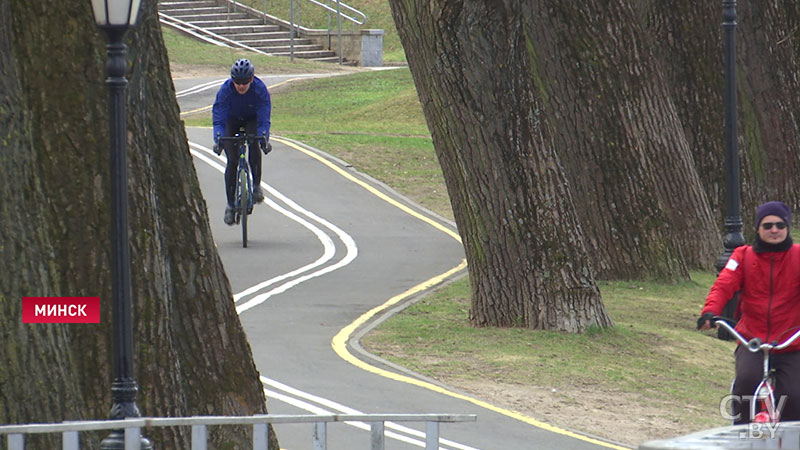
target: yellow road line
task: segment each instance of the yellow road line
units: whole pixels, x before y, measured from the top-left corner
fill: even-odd
[[[206,111],[212,109],[213,105],[208,105],[210,106],[206,106],[192,110],[180,113],[180,116],[184,116],[198,113]]]
[[[483,408],[518,420],[541,429],[597,445],[618,450],[629,450],[628,448],[609,443],[548,424],[522,414],[490,404],[484,401],[461,394],[450,391],[440,386],[407,376],[388,371],[368,364],[352,355],[347,348],[347,343],[356,330],[376,315],[394,305],[414,295],[429,289],[462,270],[468,266],[465,259],[459,265],[437,276],[425,281],[390,299],[383,304],[370,310],[341,330],[333,339],[331,343],[333,350],[344,360],[366,371],[394,380],[414,385],[445,395],[472,403]],[[361,186],[373,194],[413,216],[428,223],[461,242],[460,236],[452,230],[398,202],[319,155],[298,145],[280,138],[271,138],[274,140],[304,153],[318,160],[347,179]]]
[[[270,137],[271,139],[293,148],[306,154],[316,159],[349,180],[359,185],[374,195],[389,203],[407,213],[427,223],[437,229],[449,235],[461,244],[461,237],[455,232],[436,221],[415,211],[407,206],[397,201],[370,185],[354,176],[325,158],[292,142],[279,138]]]

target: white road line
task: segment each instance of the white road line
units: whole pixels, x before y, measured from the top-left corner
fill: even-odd
[[[262,182],[262,187],[270,194],[298,213],[324,226],[336,234],[346,248],[346,254],[339,262],[280,285],[265,293],[254,296],[237,307],[237,313],[241,313],[264,302],[273,295],[281,293],[303,282],[331,272],[347,265],[357,257],[358,250],[354,240],[345,232],[328,221],[305,209],[266,183]],[[314,262],[279,276],[254,285],[234,295],[234,300],[238,302],[247,296],[263,290],[274,284],[313,270],[329,262],[335,256],[335,246],[330,236],[318,227],[294,213],[282,207],[269,198],[265,198],[265,203],[271,208],[302,225],[314,233],[322,244],[324,249],[323,255]],[[222,173],[225,171],[224,158],[216,155],[208,148],[190,141],[191,154]]]
[[[226,78],[218,80],[212,81],[191,87],[183,90],[176,93],[176,98],[181,98],[181,97],[201,92],[207,90],[216,88],[225,82],[228,79]]]
[[[260,375],[261,383],[270,388],[279,390],[284,392],[284,394],[265,388],[265,392],[269,398],[273,398],[307,411],[317,414],[332,414],[331,410],[336,411],[342,414],[364,414],[362,412],[333,401],[305,392],[275,380]],[[425,433],[393,422],[386,422],[386,428],[418,437],[423,439],[423,441],[415,441],[414,444],[424,447],[424,443]],[[449,440],[440,438],[440,444],[456,449],[465,450],[478,450],[478,449]],[[365,426],[359,428],[369,430],[369,425],[363,424]],[[313,402],[325,408],[318,407],[308,402]],[[385,433],[388,437],[390,432]]]

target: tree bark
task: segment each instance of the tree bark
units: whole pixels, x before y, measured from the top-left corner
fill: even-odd
[[[0,359],[14,363],[0,368],[0,423],[10,423],[108,418],[110,405],[111,320],[109,139],[105,71],[105,36],[95,27],[89,1],[73,0],[34,2],[0,0],[0,134],[0,175],[4,181],[0,186],[0,280],[2,309]],[[243,415],[266,413],[265,399],[248,343],[234,308],[230,287],[212,238],[207,216],[179,114],[154,1],[144,1],[138,27],[127,35],[129,64],[127,95],[128,124],[127,147],[131,262],[134,315],[136,378],[140,387],[137,402],[144,416]],[[19,305],[23,296],[101,296],[101,325],[22,325]],[[250,444],[249,428],[211,427],[209,443],[214,448],[247,448]],[[189,428],[145,430],[160,448],[189,448]],[[271,448],[280,448],[271,432]]]
[[[717,255],[717,231],[700,179],[694,167],[688,142],[657,58],[653,38],[644,28],[642,17],[628,0],[610,1],[560,2],[556,1],[522,2],[521,11],[534,68],[531,78],[547,102],[546,118],[558,130],[556,144],[575,196],[581,223],[586,231],[589,252],[599,277],[617,279],[657,278],[662,279],[686,279],[690,268],[707,267]]]
[[[795,2],[737,2],[737,25],[735,30],[739,136],[738,145],[741,168],[741,187],[742,213],[746,233],[751,239],[754,235],[752,223],[757,205],[769,200],[783,200],[796,212],[800,207],[798,144],[800,137],[800,123],[793,118],[800,107],[800,82],[795,75],[800,69],[799,50],[800,8]],[[722,223],[727,195],[725,175],[725,152],[722,133],[724,106],[722,3],[679,0],[674,2],[651,2],[641,11],[658,43],[658,56],[670,86],[670,95],[677,107],[696,167],[717,223]]]
[[[468,259],[472,288],[471,320],[476,326],[512,326],[580,332],[592,326],[611,326],[611,321],[604,310],[583,242],[584,235],[575,213],[576,208],[556,149],[554,131],[544,116],[545,103],[530,81],[532,73],[523,23],[517,11],[506,2],[477,2],[410,0],[394,0],[390,3],[441,164]]]
[[[743,164],[742,186],[745,223],[749,224],[748,231],[752,233],[756,207],[767,200],[783,200],[796,212],[800,207],[800,122],[796,119],[800,106],[800,79],[796,76],[800,69],[800,6],[795,2],[767,2],[763,3],[739,2],[737,6],[737,59],[740,144]]]
[[[474,288],[473,315],[490,316],[486,309],[496,308],[498,316],[515,316],[526,293],[513,288],[553,270],[546,262],[556,253],[578,253],[576,268],[585,264],[600,277],[618,279],[645,278],[686,279],[690,268],[708,269],[721,252],[722,219],[726,192],[723,145],[722,4],[681,0],[674,2],[641,2],[629,0],[588,0],[583,2],[502,0],[469,3],[462,0],[391,0],[390,5],[421,98],[466,247]],[[751,215],[758,203],[779,198],[798,210],[799,122],[793,118],[800,106],[799,53],[800,6],[794,3],[745,2],[739,4],[738,50],[741,186],[745,232],[752,236]],[[558,238],[547,230],[551,221],[541,221],[545,209],[558,215],[562,231]],[[562,174],[556,177],[544,177],[521,153]],[[535,240],[553,245],[523,245],[520,232],[531,232]],[[491,318],[478,323],[508,324],[508,318]],[[528,221],[538,224],[536,230],[518,226]],[[532,273],[519,272],[526,263],[535,267]],[[550,189],[557,194],[558,201],[543,195]]]

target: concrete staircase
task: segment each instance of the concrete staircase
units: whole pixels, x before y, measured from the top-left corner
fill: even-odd
[[[290,30],[287,23],[246,7],[239,5],[235,8],[231,5],[213,0],[160,0],[158,5],[160,18],[162,25],[174,28],[181,32],[202,40],[220,45],[225,45],[277,56],[290,56],[291,49]],[[326,62],[339,62],[339,57],[334,51],[296,34],[293,47],[294,57]]]

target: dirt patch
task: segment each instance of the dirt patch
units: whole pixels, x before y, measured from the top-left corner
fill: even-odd
[[[227,77],[229,74],[229,68],[221,66],[220,67],[212,66],[187,65],[183,64],[171,64],[170,68],[172,77],[174,79],[196,78],[213,77]]]
[[[442,380],[448,385],[498,406],[561,428],[592,436],[634,448],[645,441],[669,438],[687,434],[687,425],[679,423],[677,419],[664,416],[663,405],[654,404],[648,407],[645,400],[621,391],[581,387],[571,388],[567,390],[508,384],[495,381],[467,381],[459,379]]]

